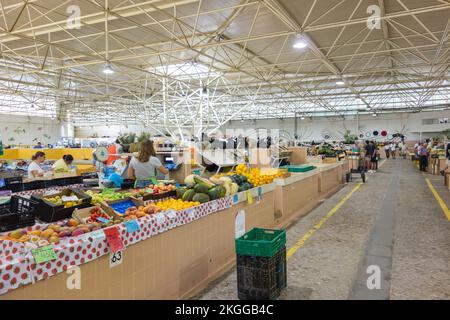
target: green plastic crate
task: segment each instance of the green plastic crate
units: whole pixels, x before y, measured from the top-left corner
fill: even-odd
[[[289,173],[290,172],[298,173],[301,172],[305,172],[310,171],[315,169],[316,167],[312,165],[288,165],[280,167],[282,169],[287,169]]]
[[[285,246],[286,240],[286,234],[285,230],[277,230],[257,228],[254,228],[239,238],[235,240],[236,248],[236,253],[239,255],[253,256],[264,257],[271,257],[275,255],[281,248]]]

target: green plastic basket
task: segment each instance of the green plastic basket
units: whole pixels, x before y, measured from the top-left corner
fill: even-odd
[[[312,165],[288,165],[280,167],[282,169],[287,169],[289,173],[290,172],[305,172],[310,171],[315,169],[316,167]]]
[[[286,241],[286,234],[285,230],[279,230],[256,228],[254,228],[239,238],[235,240],[236,248],[236,254],[241,255],[251,256],[266,257],[272,257],[285,245]]]

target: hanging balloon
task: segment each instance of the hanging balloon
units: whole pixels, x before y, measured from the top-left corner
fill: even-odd
[[[388,132],[384,130],[381,132],[381,136],[386,137],[388,133],[386,133]]]
[[[389,135],[388,138],[388,139],[392,140],[390,139],[393,139],[393,135]]]
[[[373,130],[373,135],[376,136],[380,135],[379,134],[379,133],[376,129],[374,132]]]
[[[370,137],[371,136],[370,132],[367,132],[366,135],[366,137]]]

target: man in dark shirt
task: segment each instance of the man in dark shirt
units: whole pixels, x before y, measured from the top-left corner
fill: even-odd
[[[373,156],[375,152],[375,147],[374,143],[370,141],[366,141],[365,151],[366,151],[365,155],[366,167],[369,172],[373,172],[372,169],[372,163],[371,161]]]

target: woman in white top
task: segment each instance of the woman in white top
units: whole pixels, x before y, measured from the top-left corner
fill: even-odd
[[[390,156],[390,144],[386,143],[384,148],[385,150],[387,160]]]
[[[160,160],[156,157],[156,153],[154,149],[153,142],[154,141],[146,140],[141,143],[139,152],[137,157],[133,157],[129,163],[128,174],[128,178],[133,180],[140,179],[146,179],[157,176],[158,171],[166,175],[169,171],[161,164]]]
[[[395,143],[391,143],[391,151],[390,149],[392,157],[394,160],[396,157],[396,145]]]
[[[44,171],[40,166],[45,160],[45,153],[40,151],[33,155],[32,158],[32,162],[29,164],[28,169],[28,178],[32,179],[30,178],[40,177],[44,176]]]

